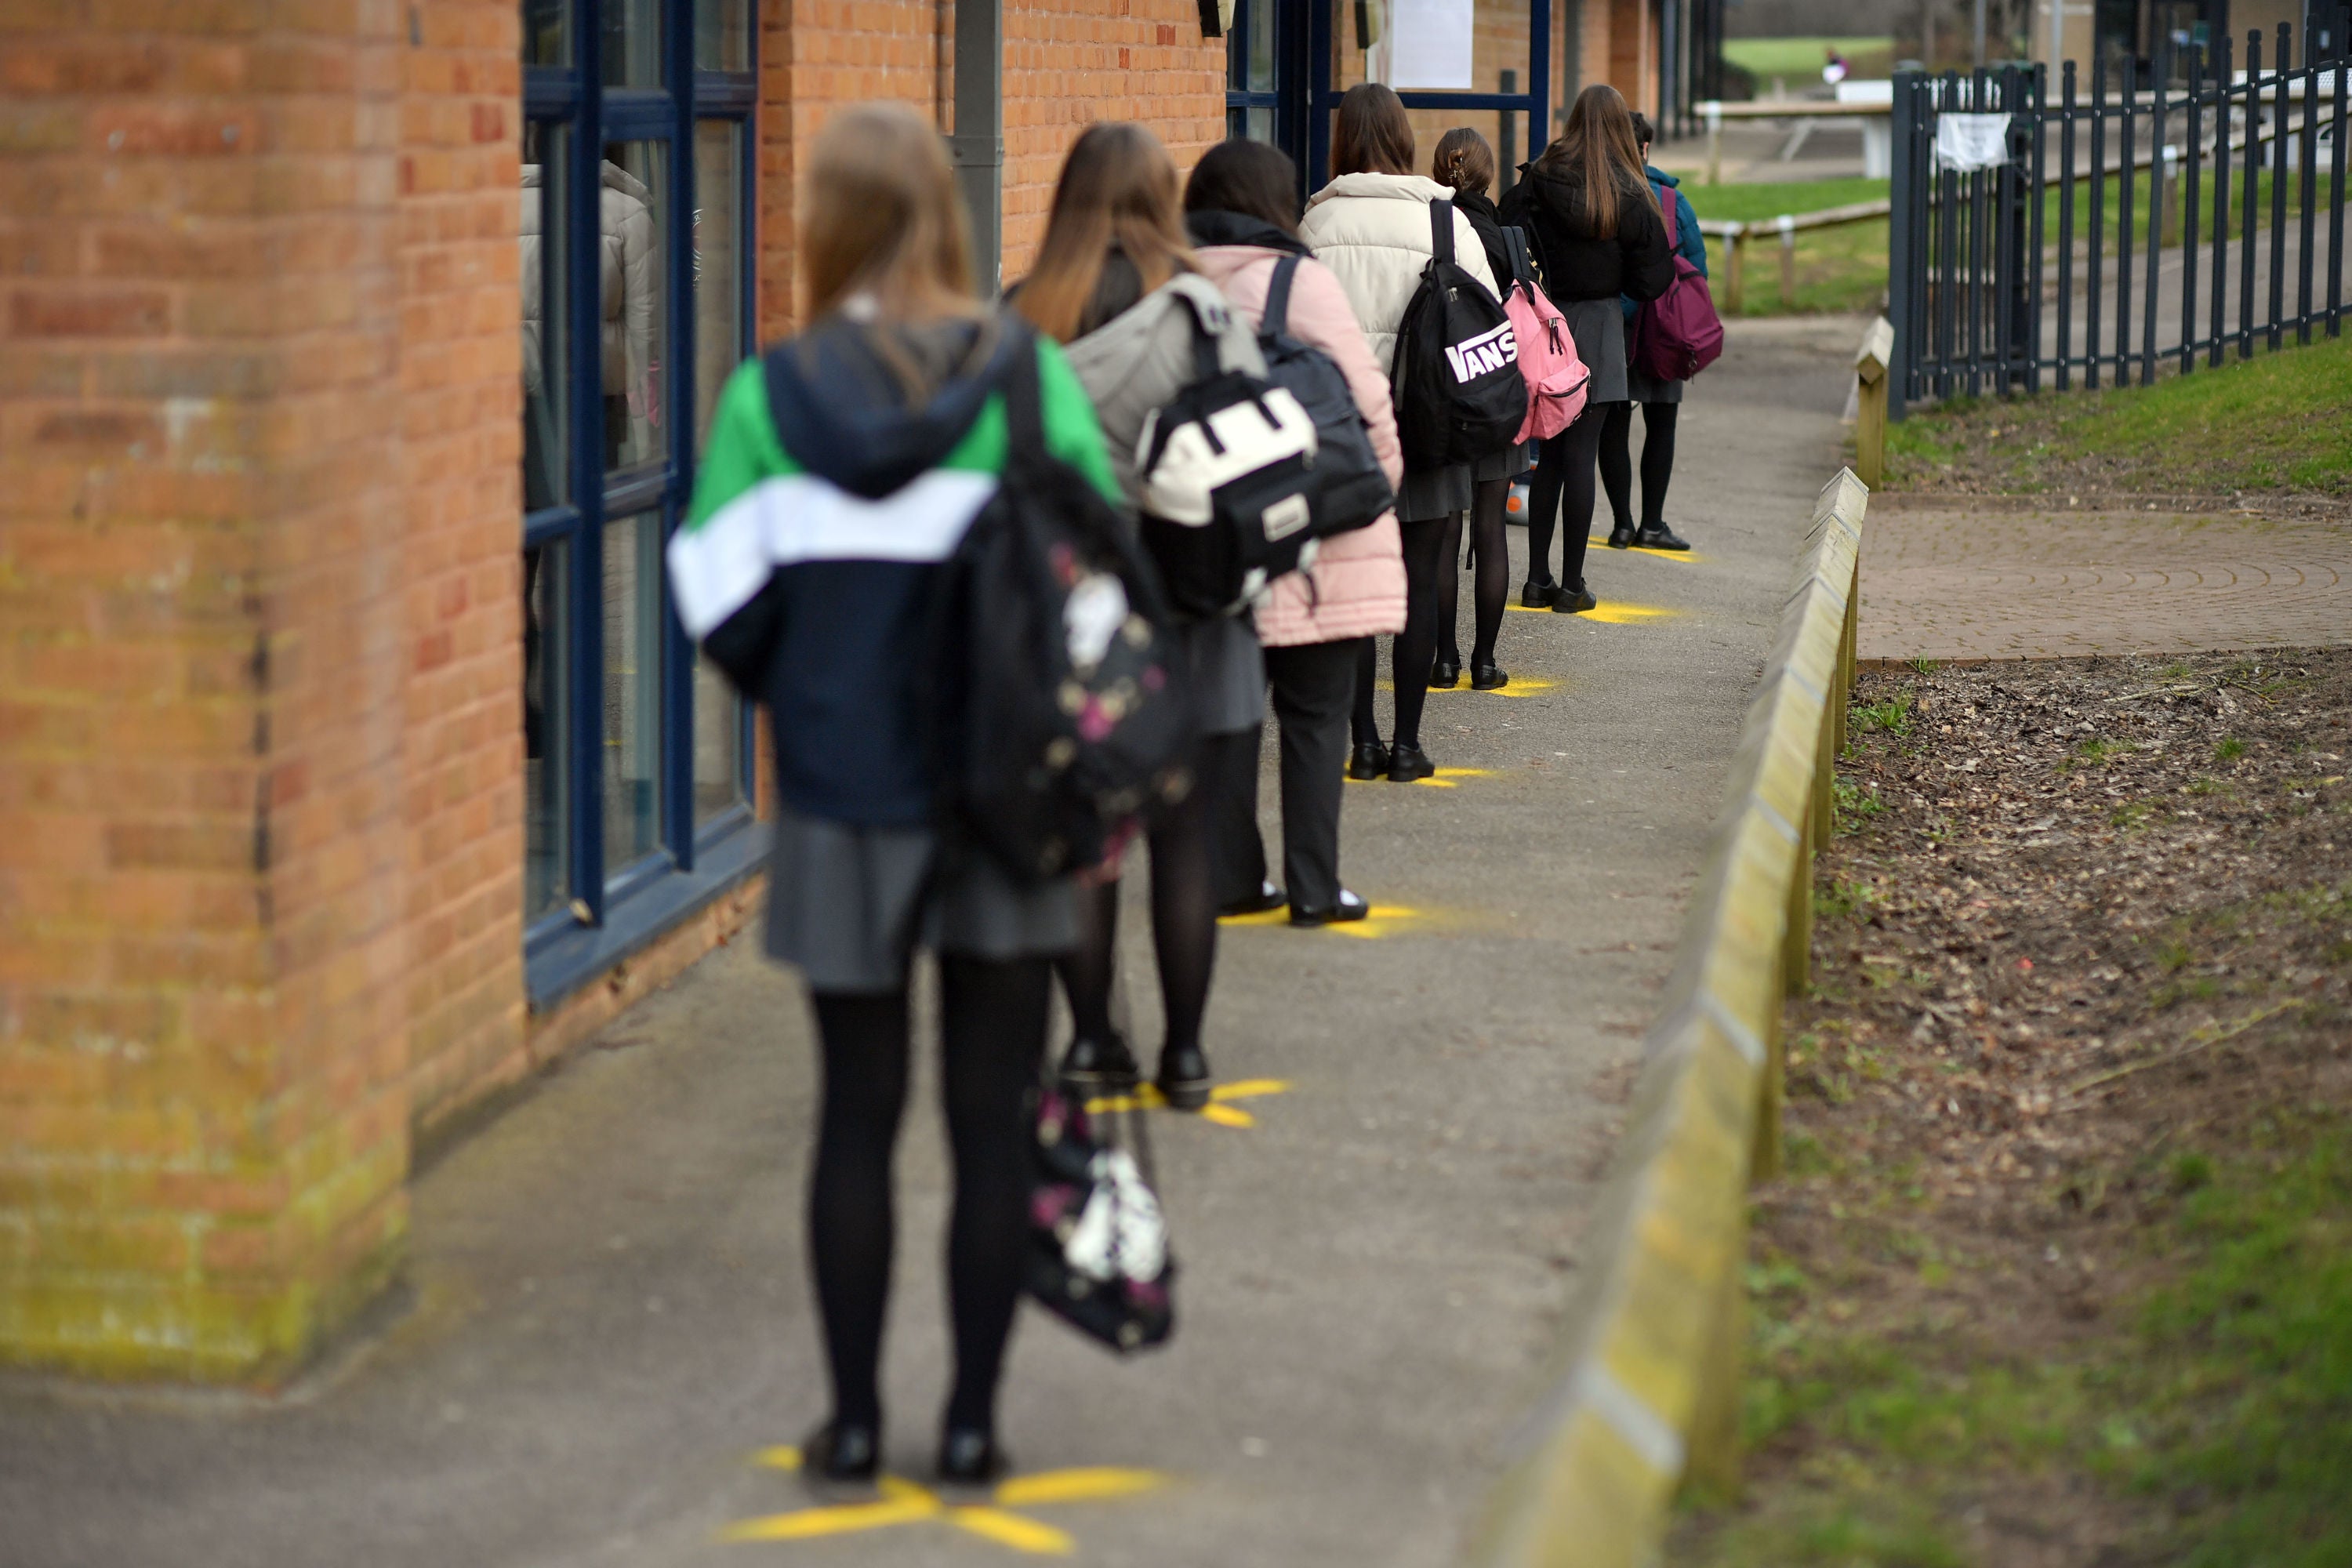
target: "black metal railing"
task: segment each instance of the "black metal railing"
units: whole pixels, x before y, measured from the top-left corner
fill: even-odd
[[[2074,61],[2064,62],[2054,103],[2044,68],[2011,66],[1962,74],[1896,74],[1888,315],[1897,330],[1892,406],[1950,397],[2152,382],[2162,366],[2185,372],[2315,335],[2339,336],[2345,314],[2347,60],[2352,9],[2311,18],[2297,64],[2292,30],[2282,24],[2267,64],[2262,34],[2249,34],[2239,63],[2229,41],[2162,49],[2152,60],[2097,61],[2084,83]],[[1969,132],[2000,140],[1997,151],[1970,144]]]

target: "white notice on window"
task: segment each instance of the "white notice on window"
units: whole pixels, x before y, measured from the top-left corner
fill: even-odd
[[[1468,89],[1474,88],[1474,30],[1473,0],[1392,0],[1391,17],[1390,85],[1401,89]]]

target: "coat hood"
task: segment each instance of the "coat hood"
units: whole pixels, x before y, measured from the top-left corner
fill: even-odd
[[[650,206],[653,201],[653,192],[638,179],[613,163],[606,161],[600,164],[601,184],[604,188],[617,191]]]
[[[1645,176],[1654,184],[1661,184],[1669,188],[1678,188],[1679,178],[1652,165],[1644,164]]]
[[[887,497],[939,464],[960,442],[995,390],[1013,353],[1034,341],[1026,331],[1011,329],[1003,321],[944,322],[919,326],[882,326],[838,314],[766,356],[770,412],[783,448],[810,471],[866,500]],[[921,391],[908,397],[908,373]]]
[[[1499,225],[1500,217],[1496,203],[1483,191],[1459,191],[1454,195],[1455,204],[1462,211]]]
[[[1361,173],[1338,176],[1307,200],[1309,209],[1328,201],[1343,197],[1388,198],[1426,205],[1432,199],[1452,199],[1458,193],[1433,179],[1421,175]]]
[[[1186,222],[1190,237],[1196,247],[1249,246],[1280,253],[1307,257],[1313,253],[1302,239],[1276,226],[1255,216],[1218,210],[1208,210],[1187,214]]]

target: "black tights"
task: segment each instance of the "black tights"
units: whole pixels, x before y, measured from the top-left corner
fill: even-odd
[[[1446,517],[1400,524],[1407,582],[1406,627],[1392,640],[1391,663],[1394,706],[1393,741],[1397,745],[1420,745],[1419,730],[1438,640],[1440,578],[1450,574]],[[1355,742],[1379,742],[1374,701],[1377,670],[1374,637],[1365,637],[1358,656],[1358,682],[1350,723]]]
[[[1164,1050],[1198,1046],[1213,972],[1219,899],[1215,885],[1213,830],[1213,782],[1230,775],[1234,751],[1255,746],[1257,735],[1252,731],[1204,737],[1198,743],[1194,771],[1195,787],[1166,811],[1148,833],[1153,939],[1166,1024]],[[1113,1033],[1109,1007],[1116,961],[1118,883],[1115,878],[1079,889],[1080,929],[1078,947],[1059,963],[1077,1037],[1102,1043]]]
[[[1645,403],[1641,405],[1643,413],[1644,444],[1640,468],[1642,489],[1641,529],[1664,528],[1663,508],[1673,469],[1678,403]],[[1633,528],[1631,492],[1633,472],[1630,451],[1633,404],[1621,403],[1609,405],[1603,426],[1598,458],[1600,479],[1610,503],[1615,529]]]
[[[1491,665],[1508,591],[1508,563],[1505,532],[1505,513],[1511,480],[1507,478],[1480,481],[1475,491],[1469,521],[1475,567],[1474,596],[1475,638],[1472,665]],[[1460,553],[1463,513],[1448,516],[1441,567],[1436,583],[1440,642],[1450,663],[1462,663],[1457,638],[1459,574],[1452,565]]]
[[[992,1432],[994,1396],[1022,1279],[1031,1179],[1024,1097],[1036,1079],[1046,1026],[1050,971],[1045,959],[993,961],[944,954],[940,960],[943,1099],[956,1178],[948,1247],[950,1301],[955,1347],[955,1380],[945,1418],[950,1429]],[[816,994],[813,998],[823,1055],[823,1107],[809,1209],[814,1274],[830,1363],[836,1422],[879,1426],[878,1366],[894,1243],[891,1156],[907,1095],[909,1047],[908,994],[903,988],[885,994]]]
[[[1549,583],[1549,552],[1556,518],[1565,531],[1562,546],[1562,573],[1558,581],[1570,589],[1583,586],[1583,564],[1595,500],[1595,467],[1604,419],[1609,410],[1624,405],[1590,404],[1569,429],[1543,441],[1530,493],[1528,582]]]

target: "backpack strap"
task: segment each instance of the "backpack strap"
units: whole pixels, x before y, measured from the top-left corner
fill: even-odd
[[[1449,263],[1455,261],[1452,201],[1445,198],[1432,198],[1430,202],[1433,229],[1433,257],[1435,260]]]
[[[1652,190],[1658,199],[1670,251],[1679,249],[1676,215],[1677,202],[1675,193],[1670,188],[1660,186],[1654,182],[1650,182]]]
[[[1302,258],[1295,255],[1285,255],[1277,260],[1267,291],[1260,322],[1260,336],[1280,335],[1286,331],[1287,309],[1294,279]]]
[[[1218,335],[1223,324],[1211,319],[1210,307],[1192,294],[1189,289],[1180,286],[1173,289],[1192,322],[1195,380],[1209,380],[1223,372]],[[1219,304],[1217,310],[1230,309]]]
[[[1005,401],[1008,437],[1007,466],[1045,459],[1047,452],[1042,413],[1042,394],[1036,342],[1032,332],[1013,323],[1006,316],[1008,334],[1013,341],[999,384]]]
[[[1517,226],[1506,225],[1501,229],[1510,259],[1513,283],[1533,285],[1533,269],[1525,232]]]

